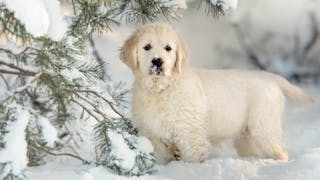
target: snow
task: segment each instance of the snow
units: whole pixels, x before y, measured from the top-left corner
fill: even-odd
[[[17,115],[16,120],[8,123],[7,127],[7,131],[11,133],[6,134],[4,138],[5,145],[5,149],[0,150],[0,163],[4,163],[8,162],[10,164],[4,168],[4,173],[0,174],[0,179],[3,179],[2,175],[3,176],[7,176],[5,175],[11,171],[12,171],[12,173],[17,175],[21,173],[26,168],[28,160],[27,159],[27,144],[25,138],[25,130],[29,121],[30,117],[30,116],[29,112],[24,109],[21,106],[17,105],[15,107],[11,107],[15,109],[15,115]]]
[[[90,169],[89,170],[88,172],[81,176],[81,180],[97,180],[101,179],[102,180],[107,179],[114,180],[112,179],[122,180],[132,179],[130,180],[140,179],[137,177],[130,177],[132,178],[124,177],[123,175],[123,177],[112,174],[109,172],[103,167],[99,166],[100,167],[94,167]]]
[[[0,3],[5,3],[8,9],[14,12],[14,16],[21,21],[21,23],[25,25],[26,30],[35,37],[39,37],[47,35],[53,40],[57,41],[61,40],[64,36],[66,32],[67,28],[67,24],[62,15],[60,4],[59,0],[22,0],[24,1],[18,0],[0,0]]]
[[[58,135],[56,128],[52,125],[48,119],[42,116],[38,118],[37,121],[42,130],[42,135],[45,141],[46,143],[47,141],[47,146],[52,147],[54,147],[54,143],[58,140],[57,134]]]
[[[172,162],[167,165],[157,165],[155,168],[156,172],[152,174],[139,177],[126,177],[113,174],[104,167],[94,167],[94,165],[86,166],[79,163],[67,161],[61,162],[51,162],[44,166],[38,167],[28,167],[26,174],[29,179],[56,179],[56,178],[69,180],[74,179],[90,180],[92,179],[97,180],[110,179],[121,180],[125,179],[154,180],[166,179],[170,180],[219,179],[280,179],[289,180],[302,179],[311,180],[320,178],[320,140],[319,142],[320,132],[317,127],[320,127],[320,118],[319,114],[320,104],[318,100],[315,104],[307,105],[299,104],[289,100],[287,103],[287,108],[284,114],[283,122],[284,138],[284,143],[289,153],[290,158],[288,162],[265,159],[261,159],[252,157],[248,158],[240,157],[234,153],[234,149],[228,140],[215,148],[214,153],[210,159],[202,163],[198,163]],[[306,85],[302,88],[315,95],[319,100],[320,94],[320,86],[315,86]],[[132,165],[129,162],[128,167]]]

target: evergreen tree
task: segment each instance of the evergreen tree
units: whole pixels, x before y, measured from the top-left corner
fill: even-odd
[[[0,47],[0,76],[3,92],[0,93],[0,177],[6,179],[23,178],[23,170],[27,165],[32,166],[44,164],[46,155],[61,156],[68,156],[79,160],[86,164],[93,163],[107,167],[122,175],[140,175],[151,172],[155,162],[152,146],[148,140],[138,135],[138,131],[132,126],[131,121],[121,113],[125,95],[128,91],[120,84],[115,84],[108,78],[104,62],[99,56],[88,53],[87,46],[89,41],[93,46],[92,35],[106,30],[110,30],[112,26],[118,24],[124,20],[129,23],[139,24],[153,21],[161,17],[172,19],[178,18],[179,5],[175,1],[145,0],[71,0],[63,3],[71,6],[73,14],[65,18],[69,21],[65,31],[57,35],[53,32],[38,33],[32,31],[27,21],[13,8],[16,3],[23,3],[16,1],[6,1],[0,0],[0,27],[1,37],[6,39],[7,43]],[[75,136],[75,131],[68,122],[79,121],[95,121],[95,126],[94,130],[96,150],[95,160],[85,158],[66,147],[72,142],[67,139],[73,139],[73,143],[77,143]],[[214,4],[210,1],[206,1],[215,12],[224,12],[227,8],[221,8],[224,1],[217,1],[221,4]],[[49,3],[55,3],[59,5],[58,1],[53,0]]]

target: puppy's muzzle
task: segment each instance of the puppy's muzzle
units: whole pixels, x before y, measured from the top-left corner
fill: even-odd
[[[152,62],[152,65],[150,69],[150,74],[161,75],[163,74],[163,69],[162,64],[163,66],[163,62],[162,58],[153,58],[151,62]]]

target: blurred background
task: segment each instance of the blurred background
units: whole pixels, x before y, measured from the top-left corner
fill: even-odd
[[[320,52],[320,10],[320,1],[318,0],[247,0],[239,0],[237,9],[231,11],[225,15],[216,17],[206,11],[206,7],[200,5],[200,1],[187,1],[188,8],[182,12],[181,18],[174,20],[170,20],[170,22],[182,36],[185,40],[190,50],[190,62],[192,66],[208,68],[212,69],[223,68],[260,69],[278,73],[295,82],[315,83],[319,83],[320,79],[320,62],[319,58]],[[136,27],[124,25],[118,27],[114,27],[111,32],[108,32],[94,38],[97,45],[98,52],[107,60],[111,75],[115,80],[119,80],[127,82],[132,82],[129,69],[119,62],[118,50],[121,46],[123,42]]]

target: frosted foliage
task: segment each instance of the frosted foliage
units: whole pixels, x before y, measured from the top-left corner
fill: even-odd
[[[127,170],[128,171],[133,168],[133,167],[135,164],[135,155],[134,151],[131,150],[124,140],[123,136],[120,134],[116,132],[110,130],[109,132],[108,130],[108,135],[110,139],[111,143],[111,150],[110,154],[111,156],[115,156],[117,160],[115,160],[115,164]]]
[[[75,79],[79,79],[80,77],[80,79],[84,78],[84,76],[78,69],[74,68],[70,68],[68,69],[64,69],[61,71],[61,75],[62,75],[67,79],[70,81],[73,81]]]
[[[0,2],[5,3],[8,9],[14,12],[14,16],[21,21],[21,23],[25,25],[26,30],[35,37],[39,37],[48,35],[51,39],[57,41],[62,39],[67,29],[67,24],[64,19],[61,12],[60,5],[59,1],[55,0],[22,0],[24,1],[18,0],[0,0]]]
[[[15,110],[16,120],[8,123],[7,129],[8,133],[6,134],[4,138],[5,146],[6,148],[1,150],[0,153],[0,163],[10,163],[10,165],[5,167],[5,172],[0,175],[0,179],[4,178],[2,177],[1,176],[6,176],[11,171],[12,174],[19,175],[27,165],[28,160],[27,157],[27,144],[25,138],[25,130],[29,121],[30,117],[30,116],[29,112],[25,110],[21,107],[16,105]]]
[[[236,9],[238,5],[238,0],[210,0],[212,4],[218,6],[222,6],[223,10],[226,11],[230,9]]]
[[[118,169],[120,171],[117,173],[124,175],[139,175],[147,173],[153,166],[155,161],[153,154],[154,149],[151,143],[147,138],[143,137],[139,137],[129,134],[125,132],[118,132],[114,130],[108,130],[108,137],[110,141],[110,153],[108,154],[109,158],[114,159],[108,163],[110,167]]]

